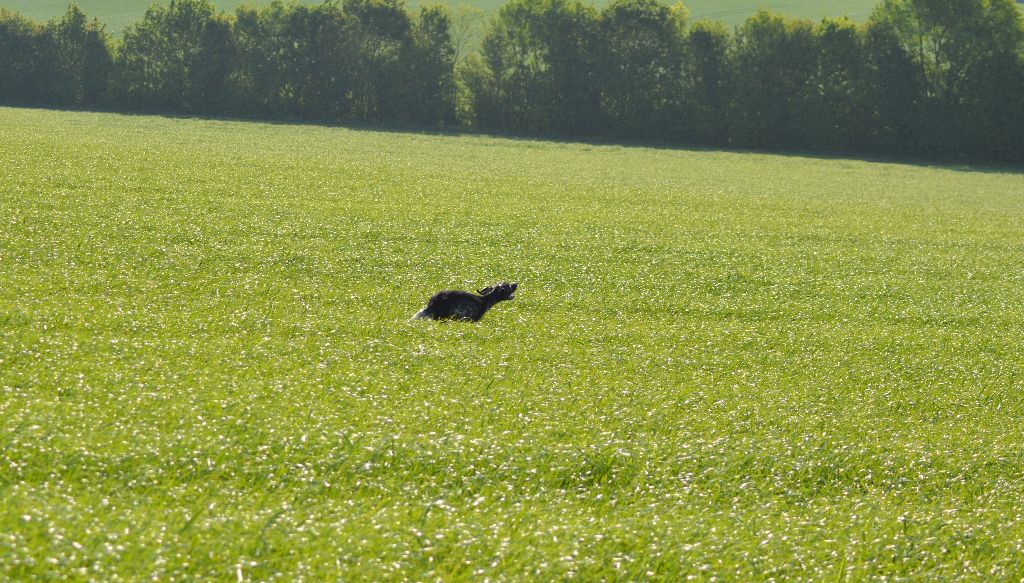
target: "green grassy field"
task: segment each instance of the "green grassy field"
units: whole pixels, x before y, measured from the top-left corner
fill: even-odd
[[[769,155],[669,150],[393,133],[301,126],[0,108],[0,579],[160,580],[603,579],[1020,579],[1024,554],[1024,293],[1024,175],[1018,173]],[[521,282],[515,301],[498,305],[480,324],[407,322],[434,290],[477,287],[505,279]]]
[[[827,16],[838,16],[847,15],[856,20],[865,20],[878,2],[874,0],[842,0],[831,2],[820,0],[777,0],[765,1],[743,0],[690,0],[684,3],[691,11],[692,19],[710,18],[724,21],[731,25],[739,24],[759,8],[766,7],[787,15],[818,19]],[[118,33],[126,26],[142,17],[147,6],[153,4],[154,0],[77,0],[78,5],[90,16],[94,16],[108,24],[108,29]],[[63,14],[70,0],[0,0],[0,7],[7,8],[37,19],[44,20]],[[463,3],[478,7],[489,13],[497,10],[507,0],[460,0],[448,3],[454,6]],[[216,5],[225,10],[233,10],[240,2],[228,0],[219,0]],[[259,5],[268,4],[270,0],[254,0],[246,3]],[[419,2],[407,0],[407,6],[417,6]],[[597,6],[606,3],[598,1]]]

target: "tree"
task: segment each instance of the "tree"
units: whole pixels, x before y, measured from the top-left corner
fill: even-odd
[[[72,4],[61,19],[50,22],[47,27],[47,32],[52,39],[55,59],[53,101],[62,105],[76,105],[95,106],[104,104],[108,97],[110,79],[113,69],[113,59],[110,36],[106,32],[103,25],[96,20],[89,22],[77,5]]]
[[[1024,163],[1024,56],[1007,53],[999,53],[985,61],[985,66],[979,67],[972,72],[972,82],[963,93],[964,109],[963,129],[960,135],[965,136],[961,152],[962,157],[990,161]]]
[[[210,113],[222,113],[231,111],[235,100],[231,85],[236,55],[236,48],[230,19],[223,15],[212,15],[206,22],[199,37],[197,56],[189,71],[190,82],[187,98],[189,106],[195,111]]]
[[[290,47],[284,32],[287,9],[283,2],[276,1],[262,10],[244,5],[237,8],[232,28],[232,36],[235,50],[233,71],[229,88],[233,102],[237,109],[259,115],[283,115],[289,108],[288,97],[285,88],[285,76],[289,69],[285,56]]]
[[[359,119],[374,121],[392,120],[397,121],[408,120],[412,95],[402,75],[407,72],[413,44],[412,19],[397,0],[346,0],[343,7],[347,17],[345,33],[347,55],[351,68],[351,94],[354,115]]]
[[[736,39],[738,76],[737,105],[733,131],[739,143],[747,146],[790,149],[806,148],[814,141],[805,121],[811,107],[812,83],[817,67],[817,40],[812,23],[802,20],[787,20],[780,16],[762,10],[750,18],[739,28]]]
[[[563,0],[513,0],[500,9],[485,35],[481,60],[468,60],[462,79],[473,96],[476,120],[482,127],[532,133],[583,134],[596,126],[599,104],[594,72],[594,45],[597,28],[597,16],[594,10],[580,3]]]
[[[410,118],[419,124],[450,125],[455,122],[455,86],[454,71],[456,54],[451,35],[451,19],[446,8],[439,6],[422,7],[413,34],[414,38],[411,68],[408,74],[414,98],[410,106]]]
[[[284,10],[274,10],[269,14],[280,21],[268,28],[276,32],[277,40],[269,43],[273,47],[277,47],[278,53],[273,58],[280,59],[277,73],[286,114],[319,119],[343,119],[351,114],[355,106],[351,95],[355,87],[352,70],[357,57],[351,45],[353,19],[342,12],[336,4],[325,3],[317,6],[289,5]]]
[[[817,66],[811,81],[810,107],[803,119],[811,144],[815,149],[846,153],[869,150],[870,130],[871,125],[865,50],[862,34],[850,20],[844,19],[826,19],[816,28],[817,46]]]
[[[870,119],[872,148],[876,153],[906,155],[920,151],[922,146],[915,134],[915,129],[928,122],[926,114],[922,113],[924,94],[924,79],[919,75],[920,71],[900,41],[896,31],[890,23],[871,21],[866,28],[865,39],[865,81]]]
[[[125,103],[134,106],[181,111],[191,111],[197,108],[197,99],[201,99],[202,90],[195,86],[194,73],[202,58],[211,56],[204,51],[202,42],[205,29],[215,12],[210,0],[171,0],[167,7],[155,5],[149,8],[142,20],[126,30],[117,61],[119,88]]]
[[[728,119],[734,107],[736,84],[736,74],[733,39],[723,23],[700,20],[691,27],[687,39],[687,66],[692,102],[692,124],[696,141],[703,144],[724,145],[730,142]]]
[[[918,78],[923,80],[924,98],[921,107],[929,123],[922,123],[919,143],[936,156],[977,157],[980,149],[988,154],[1006,145],[993,148],[987,137],[990,131],[999,131],[1001,115],[1012,115],[1007,102],[991,101],[994,95],[1000,95],[1000,80],[1006,72],[1012,73],[1024,47],[1024,30],[1019,12],[1010,0],[884,0],[872,15],[872,21],[888,28],[915,65]]]
[[[669,6],[654,0],[615,0],[601,13],[601,52],[599,64],[602,104],[609,128],[615,135],[632,138],[680,140],[692,135],[692,113],[687,102],[684,72],[687,11],[681,5]]]
[[[0,52],[3,56],[0,60],[0,102],[18,105],[28,105],[53,102],[55,79],[53,73],[57,69],[56,58],[56,50],[51,36],[47,34],[45,28],[19,15],[0,8]]]

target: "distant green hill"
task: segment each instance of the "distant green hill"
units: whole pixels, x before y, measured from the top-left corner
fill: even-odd
[[[867,19],[877,0],[841,0],[835,1],[813,0],[691,0],[683,3],[691,10],[693,20],[708,18],[721,20],[731,25],[738,24],[759,8],[766,7],[786,15],[818,19],[827,16],[838,16],[847,15],[855,20]],[[108,25],[108,30],[118,34],[125,26],[141,17],[153,0],[78,0],[79,6],[90,16],[96,17]],[[46,20],[63,13],[70,0],[0,0],[0,6],[39,20]],[[504,4],[505,0],[474,0],[467,2],[490,13]],[[217,4],[226,10],[231,10],[240,3],[233,0],[220,0]],[[266,4],[270,0],[254,1],[249,4]],[[419,3],[415,0],[406,0],[410,7]],[[449,2],[455,5],[462,2]]]
[[[170,0],[74,0],[89,17],[96,17],[106,24],[108,29],[118,35],[123,28],[142,17],[147,7],[153,4],[167,4]],[[47,20],[64,13],[72,0],[0,0],[0,7],[8,9],[38,20]],[[214,0],[216,4],[227,11],[240,4],[269,4],[271,0],[245,1]]]

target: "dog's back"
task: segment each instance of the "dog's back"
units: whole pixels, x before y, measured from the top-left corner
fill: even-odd
[[[416,314],[412,319],[442,319],[479,320],[484,311],[484,303],[481,297],[468,292],[455,290],[446,290],[438,293],[431,297],[426,308]]]

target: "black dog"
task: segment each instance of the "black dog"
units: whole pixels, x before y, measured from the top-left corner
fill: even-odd
[[[431,297],[426,308],[414,315],[412,319],[448,319],[466,321],[479,321],[490,308],[501,301],[514,299],[514,293],[518,287],[518,283],[500,283],[492,287],[486,287],[475,294],[463,291],[442,291]]]

